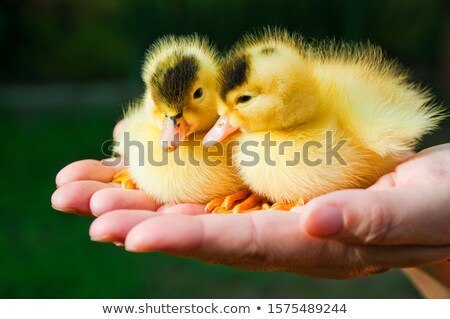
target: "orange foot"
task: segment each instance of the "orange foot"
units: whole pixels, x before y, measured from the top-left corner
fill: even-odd
[[[271,209],[271,205],[269,203],[266,199],[263,199],[261,203],[261,209],[263,210],[267,210]]]
[[[301,206],[305,205],[305,202],[302,197],[296,202],[298,203],[290,204],[281,203],[279,202],[275,203],[271,206],[270,207],[271,210],[283,210],[288,211],[292,208],[296,206]]]
[[[253,211],[257,210],[261,210],[261,203],[262,199],[259,195],[253,194],[252,194],[246,198],[243,202],[236,205],[232,210],[233,213],[244,213]]]
[[[211,201],[207,204],[205,208],[205,212],[209,213],[218,214],[239,213],[243,213],[261,209],[261,197],[255,194],[251,194],[249,191],[243,190],[231,195],[224,197],[215,199]]]
[[[133,178],[131,177],[129,169],[123,169],[114,175],[113,178],[112,182],[116,183],[120,183],[122,188],[127,189],[139,189],[135,183]]]

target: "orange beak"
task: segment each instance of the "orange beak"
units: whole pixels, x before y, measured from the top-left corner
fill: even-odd
[[[171,117],[166,117],[163,123],[163,127],[159,141],[161,145],[165,151],[170,152],[174,151],[177,147],[181,145],[182,142],[186,140],[186,133],[189,127],[183,118],[181,112],[175,116]]]
[[[235,127],[230,124],[229,117],[226,115],[222,115],[217,121],[213,127],[206,135],[203,140],[203,146],[207,147],[211,146],[223,140],[240,128]]]

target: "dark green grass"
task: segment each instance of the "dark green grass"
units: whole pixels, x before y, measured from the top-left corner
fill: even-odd
[[[211,266],[195,260],[181,259],[156,253],[140,254],[129,253],[111,244],[101,244],[89,241],[88,230],[91,219],[57,212],[51,208],[50,197],[55,188],[54,178],[59,169],[73,161],[85,158],[102,158],[100,147],[103,141],[109,139],[111,130],[121,113],[120,109],[111,107],[98,107],[81,113],[76,110],[55,111],[37,114],[23,114],[1,111],[2,161],[2,182],[0,186],[1,201],[0,248],[1,253],[0,298],[232,298],[413,298],[419,296],[405,277],[398,271],[356,280],[344,281],[317,280],[284,273],[263,273],[243,271],[221,266]]]

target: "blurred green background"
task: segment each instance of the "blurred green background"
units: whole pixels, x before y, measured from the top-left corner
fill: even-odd
[[[420,296],[405,277],[398,271],[351,281],[328,281],[311,279],[290,274],[247,272],[159,254],[133,254],[111,245],[90,242],[88,235],[89,219],[56,212],[50,207],[50,196],[55,188],[54,177],[60,168],[76,159],[102,158],[101,143],[111,137],[111,131],[127,102],[142,93],[143,86],[140,81],[140,68],[145,50],[158,37],[169,33],[184,34],[194,32],[208,35],[220,49],[225,49],[243,33],[260,26],[278,25],[302,32],[308,38],[334,37],[354,41],[369,40],[382,46],[391,57],[395,57],[412,71],[414,79],[431,88],[445,105],[450,101],[450,6],[447,0],[307,1],[291,1],[235,0],[221,1],[193,0],[137,1],[3,0],[0,5],[0,114],[1,158],[0,209],[1,213],[0,236],[0,297],[7,298],[208,298],[258,298],[412,298]],[[426,138],[419,148],[450,141],[448,120],[441,130]]]

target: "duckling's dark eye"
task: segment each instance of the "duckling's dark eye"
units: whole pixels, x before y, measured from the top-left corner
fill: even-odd
[[[239,97],[238,96],[237,103],[244,103],[250,100],[251,98],[251,96],[247,95],[243,95]]]
[[[202,97],[203,93],[203,92],[202,88],[198,88],[194,93],[193,95],[194,99],[198,99],[198,98]]]

